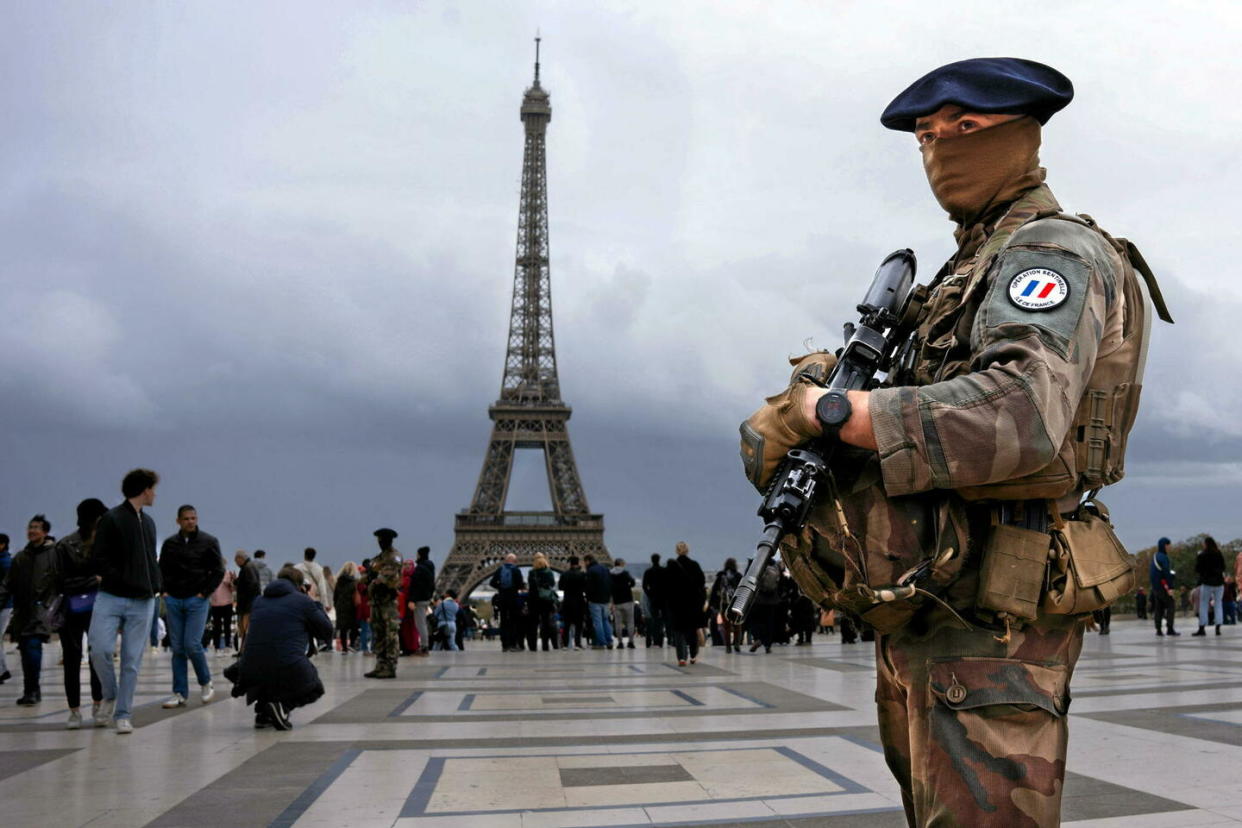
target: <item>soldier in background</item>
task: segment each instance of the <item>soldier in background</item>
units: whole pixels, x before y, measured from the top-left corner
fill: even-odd
[[[382,528],[374,531],[381,553],[371,560],[367,573],[371,611],[371,622],[374,640],[372,645],[376,658],[376,668],[364,677],[382,679],[395,678],[398,655],[398,632],[399,624],[396,603],[401,577],[401,557],[391,543],[399,534],[392,529]]]
[[[933,280],[912,326],[911,350],[878,390],[848,392],[848,405],[834,408],[821,383],[836,362],[831,353],[812,354],[800,361],[789,386],[742,425],[743,457],[750,480],[762,490],[789,449],[822,437],[840,449],[833,459],[840,493],[817,501],[806,534],[789,539],[781,554],[808,595],[856,614],[877,631],[877,702],[885,759],[900,785],[910,825],[1058,825],[1065,768],[1069,679],[1081,649],[1085,618],[1049,582],[1054,538],[1084,537],[1065,525],[1074,520],[1107,541],[1107,512],[1081,506],[1079,498],[1121,478],[1126,440],[1136,412],[1152,302],[1168,320],[1154,279],[1135,249],[1111,238],[1085,217],[1064,214],[1046,185],[1038,157],[1042,125],[1074,97],[1071,81],[1053,68],[1019,58],[965,60],[936,69],[899,94],[880,117],[884,127],[914,133],[933,194],[956,225],[957,252]],[[917,565],[921,594],[871,593],[897,583]],[[1117,592],[1129,591],[1132,572],[1119,566]],[[1073,552],[1063,544],[1054,563]]]

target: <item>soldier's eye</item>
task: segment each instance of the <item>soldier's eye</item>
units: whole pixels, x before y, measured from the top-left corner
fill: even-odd
[[[934,133],[929,131],[921,133],[917,136],[917,140],[920,145],[927,144],[934,140]]]
[[[959,129],[963,132],[968,132],[978,128],[978,123],[971,120],[963,120],[959,122]]]

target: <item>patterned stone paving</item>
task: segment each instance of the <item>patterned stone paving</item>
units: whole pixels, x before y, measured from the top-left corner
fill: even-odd
[[[296,711],[292,732],[254,731],[251,711],[222,691],[212,704],[167,711],[159,707],[171,681],[167,654],[146,656],[131,737],[101,730],[66,731],[55,645],[45,655],[44,703],[33,709],[17,708],[20,677],[0,687],[0,826],[361,826],[365,828],[706,825],[786,828],[904,825],[898,792],[884,764],[874,724],[871,645],[842,645],[836,636],[819,636],[811,647],[776,647],[771,655],[728,654],[708,648],[702,663],[679,669],[666,649],[502,654],[493,644],[401,663],[397,681],[364,680],[369,658],[324,653],[317,661],[329,693],[310,709]],[[1242,825],[1242,628],[1228,628],[1222,638],[1157,640],[1145,622],[1115,621],[1109,638],[1090,634],[1074,682],[1069,763],[1063,807],[1064,825],[1139,828]],[[227,660],[211,659],[217,675]]]

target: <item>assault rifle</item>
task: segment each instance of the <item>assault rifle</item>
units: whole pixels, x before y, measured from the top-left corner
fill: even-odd
[[[904,359],[910,328],[928,293],[924,286],[912,287],[917,262],[911,249],[901,249],[884,258],[862,303],[856,307],[861,317],[858,324],[844,324],[845,346],[839,353],[837,364],[824,384],[827,389],[823,404],[843,413],[849,411],[846,395],[849,390],[869,390],[880,384],[876,374],[889,372]],[[765,525],[754,556],[736,590],[727,617],[733,623],[742,623],[752,607],[760,578],[784,536],[801,531],[819,492],[831,479],[830,461],[837,442],[829,435],[788,452],[770,483],[758,511]]]

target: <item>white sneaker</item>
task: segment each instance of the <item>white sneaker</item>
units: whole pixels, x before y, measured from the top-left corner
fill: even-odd
[[[80,712],[76,710],[71,710],[65,729],[72,730],[76,730],[81,728],[82,722],[82,718]]]
[[[117,735],[123,735],[132,734],[133,728],[131,720],[126,718],[118,718],[115,723],[115,727]]]
[[[112,718],[115,708],[115,699],[101,701],[95,711],[94,718],[94,726],[98,728],[109,727],[112,723]]]
[[[202,704],[207,704],[213,700],[215,694],[214,687],[212,682],[209,682],[201,686],[201,690],[200,699]]]
[[[172,709],[186,706],[186,698],[180,694],[175,694],[161,705],[165,709]]]

